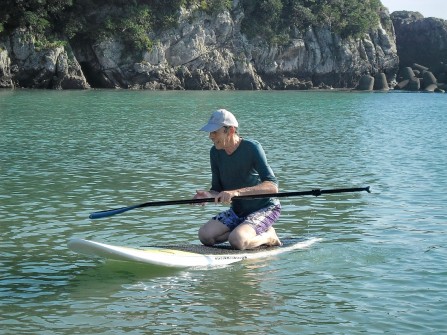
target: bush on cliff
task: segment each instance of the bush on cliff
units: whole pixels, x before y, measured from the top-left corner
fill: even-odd
[[[379,19],[379,13],[382,6],[380,0],[290,0],[241,0],[245,15],[242,25],[243,32],[250,37],[260,36],[271,42],[275,42],[277,36],[291,33],[293,29],[300,31],[304,31],[311,26],[329,26],[331,30],[339,34],[344,38],[352,36],[357,38],[367,32],[371,28],[377,26]]]
[[[17,27],[26,28],[39,42],[42,47],[51,46],[60,39],[70,38],[87,39],[92,42],[98,42],[110,36],[120,36],[128,45],[131,51],[151,49],[152,43],[148,35],[151,31],[161,30],[176,25],[181,7],[192,7],[213,15],[224,10],[230,10],[232,6],[231,0],[116,0],[30,0],[26,1],[16,0],[1,0],[0,5],[0,34],[7,34]],[[242,21],[242,32],[250,38],[259,37],[270,43],[285,44],[298,32],[304,31],[311,26],[328,26],[343,37],[359,37],[379,22],[380,0],[240,0],[240,4],[244,10],[244,17]]]
[[[65,37],[74,38],[88,39],[94,42],[99,42],[110,35],[118,35],[126,42],[131,49],[138,50],[150,49],[152,44],[148,36],[149,32],[156,29],[163,29],[177,22],[180,6],[184,4],[183,0],[164,1],[160,0],[51,0],[44,1],[38,0],[23,1],[19,0],[1,0],[0,5],[0,28],[0,33],[7,34],[17,28],[24,28],[31,33],[42,47],[49,47],[56,41]]]

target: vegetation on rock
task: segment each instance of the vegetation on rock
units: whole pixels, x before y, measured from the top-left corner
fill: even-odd
[[[272,42],[278,42],[278,38],[287,38],[294,34],[294,31],[303,31],[312,26],[327,26],[342,37],[358,37],[367,32],[371,28],[376,26],[379,22],[379,15],[382,5],[379,0],[368,0],[364,1],[360,0],[243,0],[242,3],[246,17],[242,24],[243,31],[250,37],[261,36]]]
[[[95,43],[100,42],[110,36],[119,36],[131,50],[146,50],[151,48],[152,44],[149,33],[175,26],[178,21],[181,7],[201,10],[213,15],[225,10],[231,10],[233,1],[229,0],[113,0],[3,0],[0,4],[0,34],[7,34],[17,28],[26,28],[35,39],[36,46],[42,48],[51,47],[66,40],[75,38]],[[270,43],[284,44],[298,32],[306,30],[309,26],[329,26],[331,30],[345,37],[362,35],[379,22],[379,12],[382,5],[380,0],[239,0],[244,12],[244,17],[242,21],[242,32],[250,38],[260,37]]]

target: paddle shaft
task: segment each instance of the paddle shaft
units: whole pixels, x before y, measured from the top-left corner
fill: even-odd
[[[89,219],[95,219],[107,217],[126,212],[133,209],[145,207],[159,206],[203,203],[210,202],[215,202],[215,198],[205,198],[201,199],[189,199],[181,200],[163,201],[147,202],[142,204],[97,212],[90,214]],[[232,199],[249,199],[268,198],[272,197],[275,198],[297,196],[304,196],[309,195],[318,196],[324,194],[344,193],[351,192],[358,192],[365,191],[370,193],[370,187],[356,188],[331,189],[327,190],[316,189],[308,191],[296,192],[287,192],[249,195],[232,197]]]

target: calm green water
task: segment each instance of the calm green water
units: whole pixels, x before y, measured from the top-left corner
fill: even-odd
[[[445,313],[447,309],[447,151],[447,95],[397,93],[371,94],[332,92],[175,92],[93,91],[0,91],[0,322],[2,334],[368,334],[438,334],[447,332]],[[372,192],[282,199],[283,213],[277,228],[279,236],[319,236],[324,240],[310,249],[255,262],[249,262],[212,270],[171,270],[155,273],[143,265],[103,262],[72,253],[65,245],[70,237],[82,237],[119,245],[140,245],[197,242],[196,231],[210,216],[223,208],[215,205],[158,207],[136,210],[112,217],[93,221],[87,219],[90,212],[151,201],[189,199],[197,189],[209,188],[208,151],[211,143],[205,134],[197,131],[216,107],[223,107],[235,112],[241,124],[242,136],[260,140],[280,181],[281,191],[304,191],[308,189],[371,186]]]

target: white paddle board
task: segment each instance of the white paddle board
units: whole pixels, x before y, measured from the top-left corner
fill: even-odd
[[[178,268],[195,267],[203,267],[225,265],[249,259],[257,259],[269,257],[299,249],[303,249],[309,247],[322,239],[314,237],[307,239],[302,238],[282,239],[283,246],[265,247],[265,246],[250,250],[237,250],[226,244],[210,247],[192,244],[187,245],[154,246],[137,248],[118,246],[87,240],[75,238],[68,241],[68,246],[71,250],[81,254],[96,257],[121,261],[140,262],[154,265]]]

